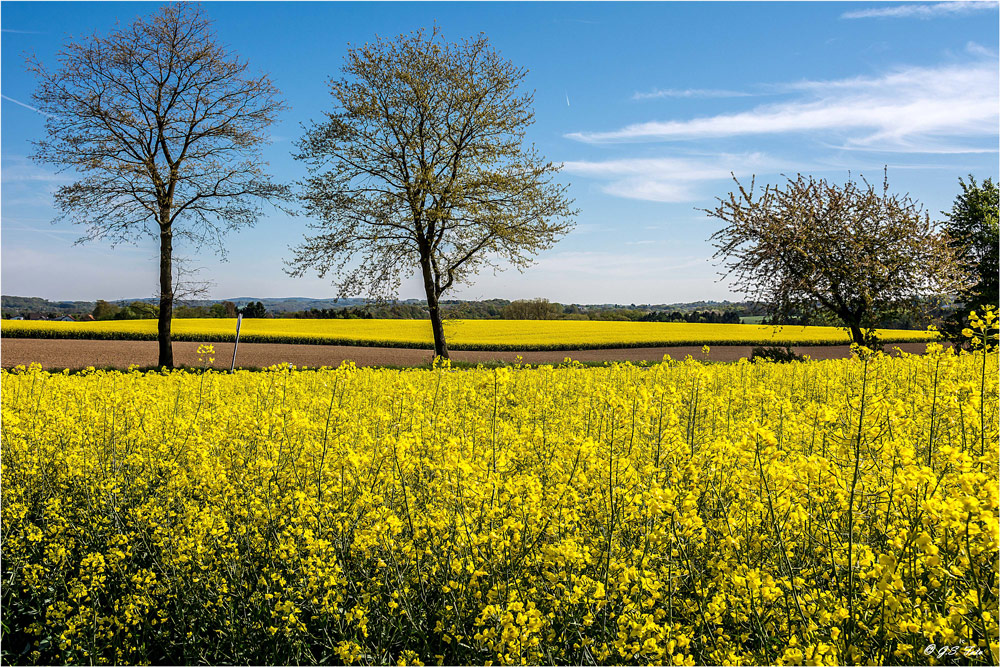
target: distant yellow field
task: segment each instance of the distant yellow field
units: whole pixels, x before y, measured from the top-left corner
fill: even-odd
[[[507,320],[464,320],[446,322],[444,327],[451,349],[520,350],[568,349],[589,349],[678,345],[807,345],[846,344],[851,342],[846,331],[833,327],[769,326],[734,324],[705,324],[633,322]],[[433,340],[429,320],[358,320],[246,319],[242,324],[241,341],[254,342],[352,345],[421,348],[433,348]],[[109,321],[82,323],[3,320],[0,333],[9,337],[113,339],[155,340],[157,322],[153,320]],[[172,328],[174,339],[209,342],[234,340],[236,319],[176,319]],[[934,335],[924,331],[900,330],[881,330],[878,337],[885,342],[918,342],[932,339]]]

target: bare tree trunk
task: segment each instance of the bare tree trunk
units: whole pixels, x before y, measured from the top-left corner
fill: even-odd
[[[441,316],[438,297],[431,271],[430,258],[421,257],[421,266],[430,319],[434,338],[435,357],[449,358]]]
[[[435,295],[432,302],[429,298],[429,311],[435,343],[435,356],[445,358],[449,358],[449,354],[445,338],[441,315],[437,297]]]
[[[173,303],[172,268],[172,231],[169,227],[161,227],[160,240],[160,295],[158,325],[158,343],[159,349],[158,366],[172,368],[173,364],[171,337],[171,327]]]
[[[854,322],[850,322],[849,326],[854,344],[855,343],[862,346],[866,344],[865,336],[861,328],[859,323]]]

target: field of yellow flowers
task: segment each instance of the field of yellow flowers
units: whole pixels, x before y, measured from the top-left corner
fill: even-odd
[[[703,365],[691,359],[652,365],[514,367],[469,370],[273,369],[263,372],[44,372],[35,367],[2,374],[2,650],[8,663],[499,664],[575,663],[728,664],[995,664],[998,647],[997,351],[950,352],[933,343],[927,356],[862,354],[847,360]]]
[[[851,339],[845,330],[836,327],[772,326],[732,324],[704,324],[640,322],[582,321],[449,320],[444,324],[449,346],[456,350],[536,350],[591,349],[683,345],[808,345],[849,344]],[[247,319],[242,322],[241,337],[242,342],[355,345],[434,349],[429,320],[367,320]],[[20,321],[3,320],[0,326],[4,337],[157,340],[156,320],[76,322]],[[229,342],[235,338],[236,319],[175,319],[172,325],[173,339],[203,342]],[[880,341],[888,343],[931,341],[937,334],[912,330],[879,330]]]

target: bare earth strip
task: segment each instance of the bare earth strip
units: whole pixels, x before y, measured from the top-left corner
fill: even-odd
[[[37,362],[49,370],[114,367],[123,369],[133,365],[144,367],[156,366],[157,344],[151,341],[114,341],[2,338],[0,342],[0,363],[5,369]],[[344,361],[351,361],[360,366],[416,366],[429,363],[433,357],[430,350],[345,346],[243,343],[239,347],[236,366],[250,368],[290,363],[298,367],[338,366]],[[519,356],[525,363],[536,364],[560,363],[568,357],[581,362],[622,361],[660,362],[665,354],[680,360],[690,355],[697,359],[705,359],[700,346],[663,347],[557,351],[453,351],[452,360],[474,363],[497,361],[514,362]],[[792,348],[799,354],[805,354],[815,359],[844,358],[850,356],[849,345],[834,346],[800,346]],[[175,365],[200,366],[197,342],[174,342]],[[751,354],[752,346],[718,346],[712,346],[708,358],[713,361],[733,361]],[[234,347],[229,343],[214,343],[214,368],[229,368]],[[888,350],[897,347],[908,353],[924,353],[925,343],[887,344]]]

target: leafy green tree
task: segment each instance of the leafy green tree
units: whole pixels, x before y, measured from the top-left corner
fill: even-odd
[[[321,277],[333,273],[342,297],[363,293],[380,299],[396,295],[402,278],[418,270],[426,296],[437,356],[448,357],[439,301],[455,284],[468,283],[481,268],[527,267],[533,254],[547,248],[571,228],[574,212],[564,187],[553,181],[561,167],[545,161],[531,146],[524,146],[526,130],[534,122],[533,94],[518,90],[526,74],[491,49],[485,36],[448,44],[435,29],[430,35],[418,32],[349,49],[341,77],[329,83],[335,108],[306,132],[296,157],[309,165],[310,175],[304,184],[303,202],[309,214],[319,220],[289,263],[292,276],[315,268]]]
[[[562,307],[558,304],[551,303],[546,299],[538,298],[531,300],[516,300],[505,306],[502,312],[502,318],[512,320],[538,320],[557,319],[562,313]]]
[[[156,305],[139,301],[135,301],[120,309],[114,316],[114,319],[122,320],[145,319],[153,319],[157,318],[159,309]]]
[[[947,217],[944,226],[951,238],[950,244],[964,270],[971,276],[974,283],[963,296],[962,307],[950,320],[946,326],[947,331],[959,336],[971,310],[979,309],[986,305],[998,306],[1000,298],[998,251],[1000,247],[1000,235],[997,230],[1000,217],[1000,192],[996,183],[989,178],[979,185],[971,174],[967,183],[959,177],[959,184],[962,190],[956,197],[950,213],[944,212]]]
[[[174,316],[178,318],[203,318],[212,317],[210,309],[203,306],[180,304],[175,307],[174,312]]]
[[[263,318],[267,317],[267,312],[265,307],[262,302],[258,301],[259,302],[250,302],[240,310],[244,318]]]
[[[119,307],[104,300],[98,300],[92,312],[93,317],[97,320],[105,320],[114,319],[120,309]]]
[[[949,237],[911,197],[890,194],[887,177],[880,188],[849,180],[842,186],[799,174],[795,180],[789,179],[783,188],[768,185],[759,193],[736,182],[738,190],[719,200],[718,206],[705,212],[726,224],[711,237],[728,275],[740,289],[769,305],[779,317],[821,311],[834,316],[858,344],[875,344],[875,325],[887,314],[920,308],[928,295],[952,293],[962,288],[966,280],[949,244]]]

